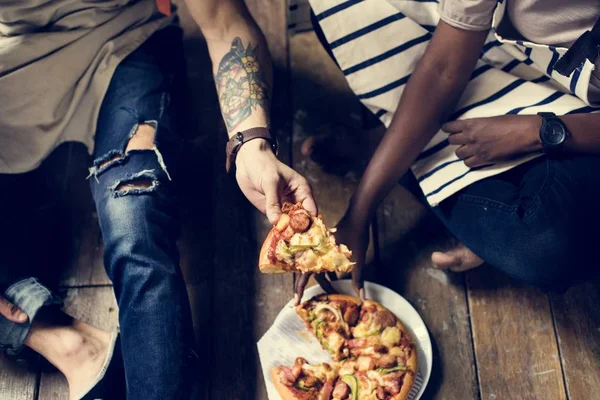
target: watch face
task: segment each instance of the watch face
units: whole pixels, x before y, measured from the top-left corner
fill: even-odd
[[[546,126],[544,130],[543,138],[545,142],[549,145],[556,145],[561,144],[565,140],[566,134],[565,130],[563,126],[559,121],[555,120],[548,120]]]

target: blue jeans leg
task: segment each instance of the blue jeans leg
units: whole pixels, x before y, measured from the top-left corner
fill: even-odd
[[[179,231],[178,209],[172,181],[175,177],[176,154],[180,142],[177,136],[184,75],[180,33],[178,28],[168,28],[157,33],[140,48],[121,63],[112,80],[101,109],[96,135],[94,161],[89,178],[105,245],[104,261],[106,270],[113,283],[118,304],[122,346],[126,375],[128,400],[189,399],[192,391],[191,372],[193,337],[189,304],[185,285],[179,266],[179,257],[176,242]],[[127,144],[141,122],[155,127],[154,148],[125,152]],[[127,184],[142,184],[133,189]]]
[[[597,275],[600,270],[596,262],[595,245],[596,238],[600,236],[600,215],[597,211],[596,200],[600,194],[600,179],[597,172],[600,168],[600,156],[564,154],[539,158],[500,175],[477,182],[443,202],[432,210],[455,236],[490,265],[521,281],[549,290],[563,291],[573,284]]]

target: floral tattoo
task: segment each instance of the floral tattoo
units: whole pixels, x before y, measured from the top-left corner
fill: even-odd
[[[268,107],[269,95],[269,88],[264,79],[263,72],[258,62],[258,46],[252,47],[250,42],[245,49],[241,38],[237,37],[232,41],[230,50],[221,60],[215,78],[219,100],[224,120],[230,132],[250,116],[259,106],[266,111]]]

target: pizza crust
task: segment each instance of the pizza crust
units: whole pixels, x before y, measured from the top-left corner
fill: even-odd
[[[415,347],[411,353],[411,357],[407,361],[407,367],[413,373],[405,375],[400,393],[391,398],[394,400],[405,400],[413,386],[416,374],[417,374],[417,362],[418,360],[416,347]],[[416,346],[415,341],[398,317],[392,312],[392,314],[396,319],[396,327],[411,339],[411,343]],[[372,304],[376,306],[377,310],[382,311],[390,311],[379,303],[372,300],[365,300],[364,305]]]
[[[327,300],[332,301],[342,301],[352,303],[359,306],[363,303],[359,298],[353,296],[342,294],[335,294],[324,294],[318,295],[314,297],[308,301],[323,301]]]
[[[289,387],[282,383],[278,375],[278,367],[275,367],[270,370],[270,374],[274,384],[282,400],[299,400],[297,396],[291,391]]]
[[[392,400],[405,400],[409,394],[412,388],[414,381],[414,374],[406,374],[404,378],[403,384],[400,392],[396,396],[392,397]]]
[[[272,274],[279,273],[292,272],[294,271],[293,267],[289,265],[279,261],[274,265],[269,259],[268,254],[271,243],[273,239],[275,227],[269,233],[264,241],[259,254],[259,270],[264,273],[268,273]]]

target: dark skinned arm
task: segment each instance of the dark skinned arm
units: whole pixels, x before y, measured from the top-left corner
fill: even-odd
[[[600,154],[600,114],[589,114],[567,115],[560,118],[566,125],[570,135],[564,145],[565,151],[583,153]]]
[[[441,21],[426,51],[408,82],[390,126],[370,162],[351,202],[347,217],[354,226],[366,226],[379,204],[408,169],[425,146],[439,130],[444,118],[453,108],[463,91],[475,66],[488,31],[467,31],[455,28]]]
[[[352,273],[354,288],[363,299],[361,271],[365,258],[369,235],[368,229],[370,220],[381,201],[409,168],[426,145],[439,130],[444,118],[454,107],[465,87],[475,66],[487,35],[488,31],[467,31],[455,28],[441,21],[438,26],[430,43],[407,84],[391,123],[369,164],[345,215],[338,225],[337,241],[346,244],[353,252],[353,260],[357,263]],[[307,279],[302,279],[297,286],[297,297],[301,298]]]

